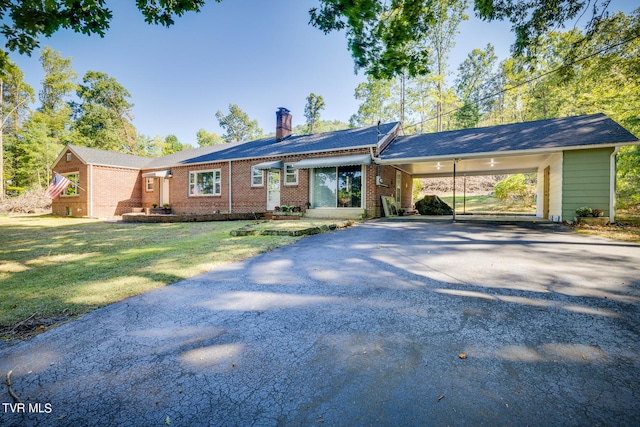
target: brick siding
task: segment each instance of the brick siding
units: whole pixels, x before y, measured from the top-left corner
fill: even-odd
[[[172,177],[164,180],[169,186],[169,202],[174,213],[203,215],[221,212],[246,213],[267,211],[267,171],[264,171],[263,186],[252,186],[251,166],[265,161],[280,160],[284,163],[291,163],[312,157],[317,158],[369,153],[369,149],[355,149],[303,155],[282,156],[275,158],[259,158],[247,160],[228,161],[184,166],[175,166],[171,168]],[[119,215],[130,212],[136,207],[149,207],[160,202],[160,178],[154,178],[153,191],[146,191],[146,183],[141,174],[146,171],[93,165],[87,166],[74,156],[67,162],[65,152],[53,169],[59,173],[80,172],[79,196],[65,197],[53,201],[52,210],[55,215],[66,215],[69,209],[73,216],[90,216],[101,217]],[[365,169],[365,208],[369,217],[380,216],[381,209],[380,195],[395,196],[395,168],[384,165],[367,165]],[[280,173],[280,205],[298,206],[304,210],[309,200],[309,169],[298,169],[298,183],[294,185],[285,185],[284,168]],[[221,171],[220,194],[208,196],[189,196],[189,172],[217,169]],[[407,190],[403,182],[402,207],[409,207],[411,203],[411,186]],[[93,211],[89,205],[89,172],[93,173]],[[229,204],[229,170],[231,166],[233,188],[231,198],[233,206]],[[376,185],[377,175],[382,177],[385,186]],[[410,176],[403,173],[403,179],[410,183]]]

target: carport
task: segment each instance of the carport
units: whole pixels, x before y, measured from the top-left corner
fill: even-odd
[[[615,157],[621,145],[635,145],[639,139],[604,114],[581,116],[427,134],[400,136],[387,145],[380,147],[379,164],[391,165],[415,178],[450,177],[454,180],[466,176],[524,173],[538,173],[536,217],[547,219],[557,222],[574,220],[575,210],[582,205],[602,209],[613,223],[615,212]]]

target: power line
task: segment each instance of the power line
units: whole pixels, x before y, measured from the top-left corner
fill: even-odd
[[[519,87],[530,83],[541,78],[569,67],[598,55],[608,50],[619,47],[639,38],[640,38],[640,34],[636,34],[635,36],[615,44],[607,46],[589,55],[585,56],[546,72],[517,84],[509,88],[503,89],[500,91],[486,96],[476,101],[478,103],[490,99]],[[434,116],[413,124],[404,126],[406,128],[416,127],[417,126],[438,118],[438,116]],[[461,109],[461,107],[452,109],[442,114],[442,116],[447,116]]]

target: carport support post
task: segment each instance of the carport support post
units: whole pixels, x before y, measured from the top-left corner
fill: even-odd
[[[455,222],[456,218],[456,167],[457,159],[454,159],[453,168],[453,222]]]

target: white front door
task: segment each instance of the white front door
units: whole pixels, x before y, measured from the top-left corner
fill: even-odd
[[[165,204],[169,204],[170,203],[169,198],[169,180],[166,178],[159,178],[160,188],[160,192],[159,190],[160,195],[159,202],[159,207],[161,207]]]
[[[271,169],[268,170],[267,191],[267,210],[274,210],[276,206],[280,206],[280,170]]]

